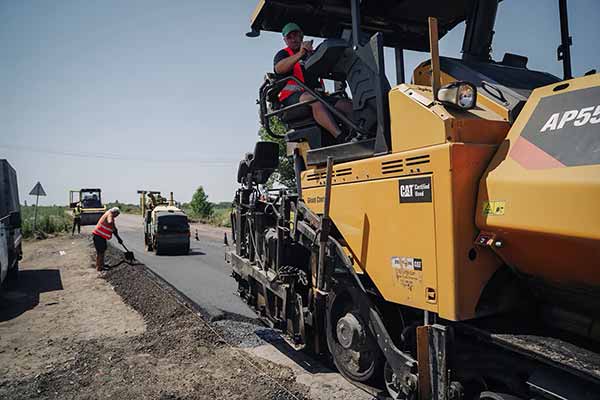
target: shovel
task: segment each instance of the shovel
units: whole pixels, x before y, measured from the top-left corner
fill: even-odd
[[[125,245],[123,241],[118,234],[115,233],[116,238],[117,236],[118,241],[125,250],[124,257],[125,261],[128,263],[132,263],[136,261],[134,256],[133,252],[128,249]]]

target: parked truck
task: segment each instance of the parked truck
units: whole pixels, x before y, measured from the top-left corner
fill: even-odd
[[[8,286],[16,281],[18,274],[18,263],[22,256],[22,248],[21,219],[16,170],[4,159],[0,159],[0,283],[4,286]]]

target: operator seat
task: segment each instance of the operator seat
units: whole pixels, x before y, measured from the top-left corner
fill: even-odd
[[[346,161],[370,157],[376,152],[387,152],[389,141],[389,108],[387,102],[387,94],[391,89],[379,60],[382,56],[383,44],[381,35],[376,35],[355,49],[350,44],[350,38],[328,39],[321,43],[304,64],[305,71],[315,76],[347,84],[353,97],[353,113],[352,122],[343,127],[349,130],[360,132],[363,139],[358,142],[337,144],[332,137],[313,120],[311,108],[307,105],[283,107],[278,100],[278,93],[287,81],[283,79],[278,84],[276,74],[267,74],[261,90],[261,123],[268,128],[269,120],[265,115],[275,110],[284,110],[278,114],[288,131],[285,136],[286,142],[308,142],[310,149],[307,153],[307,165],[322,164],[330,155],[337,162]]]
[[[318,148],[329,145],[334,143],[331,135],[318,125],[314,119],[310,105],[302,105],[290,109],[279,114],[278,117],[286,128],[286,142],[308,142],[310,148]],[[268,104],[267,111],[281,110],[285,107],[279,101],[278,94],[282,87],[285,86],[285,82],[275,85],[267,91],[267,100]],[[265,83],[269,85],[273,85],[279,78],[273,73],[267,73],[265,76]]]
[[[256,184],[265,184],[268,180],[272,173],[276,170],[279,165],[279,145],[274,142],[257,142],[253,153],[246,153],[243,159],[239,162],[237,179],[238,183],[249,185]]]
[[[309,105],[294,107],[278,115],[288,131],[286,135],[286,142],[308,142],[311,149],[319,148],[336,144],[332,136],[317,124],[312,115],[312,109]],[[347,77],[343,74],[333,72],[334,66],[340,59],[348,46],[348,42],[340,39],[328,39],[318,46],[315,51],[308,59],[305,64],[305,70],[315,76],[340,82],[344,82]],[[265,77],[265,84],[269,85],[267,95],[270,111],[284,109],[278,98],[279,91],[286,85],[284,81],[275,86],[274,84],[280,77],[272,73],[267,73]]]

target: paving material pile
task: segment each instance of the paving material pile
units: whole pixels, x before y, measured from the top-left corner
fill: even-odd
[[[21,314],[13,312],[0,319],[0,332],[8,337],[7,343],[0,343],[0,359],[4,364],[0,369],[0,398],[13,399],[96,399],[100,398],[139,399],[307,399],[307,388],[296,382],[294,373],[289,369],[252,356],[226,342],[221,333],[175,299],[140,266],[122,265],[98,278],[89,261],[90,248],[87,239],[48,239],[44,247],[35,243],[24,263],[24,269],[34,271],[41,266],[39,259],[45,259],[44,270],[59,271],[62,278],[61,287],[50,294],[37,292],[38,302],[29,306],[35,308]],[[45,325],[38,330],[46,329],[52,339],[34,338],[35,342],[27,338],[26,333],[40,324],[41,317]],[[118,322],[125,318],[140,319],[133,332]],[[51,317],[32,316],[41,306],[55,304],[42,312]],[[11,364],[17,355],[24,368],[11,371]],[[120,253],[111,253],[108,258],[109,264],[119,260]],[[22,298],[31,298],[28,287],[22,287]],[[97,315],[87,328],[86,321],[92,321],[89,314]],[[41,361],[35,354],[44,351]],[[81,289],[82,282],[88,285],[86,290]],[[92,334],[86,331],[99,326]],[[80,289],[70,285],[77,281]],[[57,249],[64,249],[65,257]],[[80,306],[87,302],[94,306]],[[73,256],[77,251],[85,254]]]

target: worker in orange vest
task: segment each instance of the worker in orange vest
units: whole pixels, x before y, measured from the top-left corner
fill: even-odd
[[[303,32],[298,24],[291,22],[284,26],[282,32],[284,41],[287,47],[279,51],[274,58],[274,72],[280,77],[292,75],[311,89],[323,89],[323,85],[316,76],[311,76],[304,71],[303,63],[313,51],[312,41],[303,41]],[[317,123],[328,131],[334,138],[338,138],[342,132],[331,114],[321,102],[317,101],[308,104],[312,109],[313,117]],[[315,99],[308,93],[295,81],[290,79],[278,95],[279,101],[285,106]],[[325,98],[328,102],[348,116],[352,114],[352,103],[349,99],[331,98]]]
[[[104,213],[101,217],[92,233],[94,245],[97,254],[96,257],[96,270],[99,271],[105,270],[104,261],[105,252],[107,248],[107,240],[111,239],[113,234],[115,235],[119,243],[122,244],[122,240],[118,234],[115,222],[116,217],[121,213],[118,207],[113,207]]]

